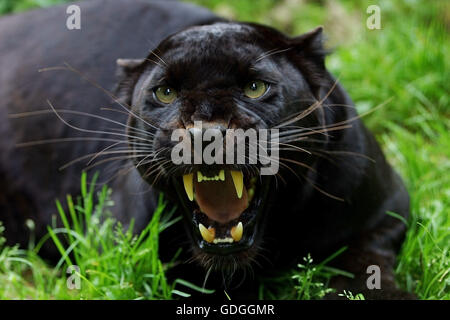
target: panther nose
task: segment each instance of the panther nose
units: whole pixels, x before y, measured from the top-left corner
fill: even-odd
[[[201,139],[202,138],[204,133],[208,130],[215,130],[219,131],[222,135],[224,137],[225,137],[226,131],[227,129],[224,123],[216,122],[201,122],[201,127],[199,126],[191,126],[187,127],[188,130],[192,139]]]
[[[199,138],[201,141],[203,134],[203,130],[197,127],[192,127],[188,129],[190,135],[192,140],[194,141],[194,140]]]
[[[225,132],[227,125],[225,122],[213,121],[215,122],[204,122],[202,123],[202,127],[205,129],[216,129]]]
[[[186,128],[189,133],[190,137],[191,150],[193,150],[194,162],[196,164],[201,164],[203,160],[203,152],[212,139],[216,139],[219,134],[225,141],[226,133],[226,127],[222,124],[214,122],[202,122],[200,123],[196,122],[194,126],[190,126]],[[208,138],[205,135],[205,132],[209,131]],[[205,141],[203,140],[206,137]]]

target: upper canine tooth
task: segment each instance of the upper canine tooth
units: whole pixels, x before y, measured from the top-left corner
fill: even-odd
[[[203,182],[201,181],[205,180],[201,172],[199,171],[197,171],[197,181],[199,182]]]
[[[190,201],[193,201],[194,197],[193,186],[193,173],[191,173],[189,174],[183,175],[183,182],[186,193]]]
[[[223,169],[221,170],[220,170],[219,174],[219,178],[221,181],[225,181],[225,173]]]
[[[236,226],[232,227],[230,232],[233,239],[233,240],[237,242],[241,240],[243,233],[243,226],[242,222],[239,222]]]
[[[204,225],[200,223],[199,226],[199,230],[201,234],[203,239],[209,243],[211,243],[214,241],[215,237],[215,229],[210,227],[210,228],[207,229]]]
[[[233,181],[236,191],[237,195],[239,199],[242,197],[244,183],[243,182],[243,175],[242,171],[230,171]]]

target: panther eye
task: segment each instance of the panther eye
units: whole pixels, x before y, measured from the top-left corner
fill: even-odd
[[[159,86],[161,87],[157,87],[154,91],[156,97],[159,101],[163,103],[168,104],[172,103],[177,97],[177,91],[171,87],[167,86]]]
[[[263,81],[257,80],[256,80],[249,82],[244,88],[244,94],[248,97],[254,99],[261,97],[267,91],[268,87],[268,85]]]

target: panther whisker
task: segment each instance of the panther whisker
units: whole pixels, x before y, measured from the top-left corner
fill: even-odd
[[[311,152],[303,148],[290,144],[286,143],[279,142],[275,144],[279,145],[282,145],[290,147],[299,151],[305,152],[306,153],[311,154]],[[276,141],[272,141],[269,143],[274,144],[276,143],[274,142]],[[271,149],[273,148],[272,146]]]
[[[129,164],[121,167],[118,167],[114,170],[116,171],[110,178],[105,180],[101,182],[97,182],[96,185],[101,187],[102,186],[106,184],[108,184],[115,179],[122,175],[123,176],[130,173],[135,168],[133,164]]]
[[[129,116],[129,113],[122,110],[116,109],[112,107],[101,107],[100,110],[103,111],[108,111],[120,113],[125,115]]]
[[[58,118],[66,125],[71,128],[81,132],[99,134],[107,134],[125,137],[135,139],[146,141],[148,141],[146,139],[126,134],[117,133],[98,130],[93,130],[81,128],[76,126],[69,123],[63,118],[61,117],[49,100],[47,100],[47,102]]]
[[[343,202],[345,201],[343,198],[333,195],[327,192],[320,188],[308,178],[301,173],[300,173],[305,180],[309,183],[310,183],[312,187],[321,193],[333,199]]]
[[[64,113],[77,115],[95,118],[119,125],[126,128],[130,130],[136,131],[149,136],[153,136],[153,134],[143,130],[129,126],[118,121],[113,120],[105,117],[89,113],[79,111],[64,109],[55,109],[53,110],[43,109],[44,110],[39,110],[14,114],[9,114],[8,117],[14,119],[32,116],[46,114],[52,114],[56,112],[54,110],[56,110],[59,113],[65,114]]]
[[[143,150],[132,150],[123,149],[119,150],[107,151],[103,152],[102,156],[108,156],[117,154],[127,154],[130,156],[143,157],[151,151]],[[89,168],[89,165],[94,161],[91,161],[92,158],[90,157],[95,157],[98,153],[99,152],[95,153],[92,153],[81,156],[70,161],[65,164],[59,168],[59,170],[63,170],[74,164],[84,160],[86,159],[91,158],[86,164]],[[106,158],[101,161],[107,160],[113,158]],[[124,159],[127,156],[123,155]]]
[[[290,124],[298,121],[304,118],[313,112],[317,109],[322,106],[322,104],[331,94],[336,87],[338,83],[338,79],[336,79],[330,89],[323,98],[317,101],[309,107],[293,117],[293,118],[287,120],[273,127],[274,128],[280,128],[288,124]]]
[[[361,157],[374,163],[376,163],[376,160],[368,156],[361,153],[347,151],[339,150],[327,150],[311,148],[314,150],[321,152],[330,154],[347,155],[352,156]]]
[[[112,99],[125,110],[128,114],[133,116],[137,119],[140,120],[147,125],[155,129],[159,128],[158,126],[149,123],[137,115],[132,111],[131,112],[132,107],[125,103],[126,107],[118,98],[108,90],[104,88],[99,84],[93,80],[92,80],[84,74],[70,65],[66,61],[63,67],[46,68],[38,70],[40,72],[55,70],[67,70],[72,72],[76,74],[83,79],[95,87],[103,92]]]
[[[168,65],[161,57],[154,52],[154,50],[153,50],[149,53],[152,54],[157,58],[167,67]]]
[[[247,108],[242,106],[242,105],[239,104],[241,103],[236,102],[236,106],[240,109],[242,110],[248,114],[254,117],[263,123],[265,123],[263,119],[257,114],[253,111],[252,111]]]
[[[171,162],[171,160],[166,160],[161,163],[156,163],[149,167],[146,171],[143,176],[146,180],[147,179],[153,174],[155,170],[153,168],[156,166],[160,166],[158,165],[165,164]],[[154,184],[153,182],[152,184]]]
[[[165,161],[157,163],[150,168],[155,167],[149,174],[145,174],[145,177],[148,178],[157,172],[156,176],[155,177],[152,181],[152,185],[158,184],[157,183],[158,181],[160,176],[163,175],[164,169],[163,171],[164,166],[170,163],[171,161],[172,160],[167,160]]]
[[[15,146],[19,148],[26,147],[41,145],[56,143],[68,142],[83,141],[93,141],[114,142],[129,143],[129,141],[125,140],[119,140],[106,138],[96,137],[71,137],[67,138],[59,138],[49,139],[30,141],[18,143]]]
[[[166,172],[164,171],[168,170],[165,168],[165,166],[170,164],[171,160],[170,162],[167,162],[160,165],[158,169],[159,169],[159,172],[157,176],[155,176],[154,184],[158,183],[159,179],[165,175],[166,175]],[[176,169],[174,168],[173,168],[171,169]],[[170,167],[169,170],[170,172]],[[168,176],[168,173],[167,174]]]
[[[87,164],[88,165],[94,160],[90,157],[96,157],[101,151],[100,152],[92,153],[81,156],[74,159],[70,161],[59,167],[60,171],[64,170],[70,166],[81,161],[86,159],[91,158]],[[124,153],[128,153],[128,154],[132,153],[136,153],[134,150],[124,149],[126,150],[121,150],[107,151],[103,152],[103,155],[107,155]],[[148,153],[148,151],[137,151],[137,153],[144,153]]]
[[[160,64],[160,63],[149,58],[145,58],[145,60],[153,63],[157,65],[163,69],[165,68],[164,65]]]
[[[115,142],[117,143],[111,144],[111,145],[106,147],[102,150],[96,154],[88,161],[87,165],[88,165],[98,157],[104,154],[107,154],[106,151],[112,148],[113,148],[119,144],[119,142]],[[145,148],[141,148],[137,150],[133,149],[131,150],[129,149],[124,151],[128,151],[131,153],[136,153],[145,152],[149,152],[146,150],[142,150]]]
[[[204,290],[206,286],[207,281],[211,272],[213,267],[211,265],[207,270],[207,271],[204,278],[202,285],[202,290]]]
[[[316,173],[317,173],[317,170],[306,164],[300,161],[295,160],[287,158],[279,157],[280,161],[284,161],[299,165],[300,166],[308,169]]]
[[[136,166],[137,169],[140,165],[145,164],[146,164],[145,162],[148,158],[149,157],[153,156],[154,159],[162,152],[168,149],[169,148],[166,147],[162,148],[160,150],[154,151],[146,157],[139,162]]]
[[[322,131],[316,130],[314,128],[300,127],[300,129],[292,129],[280,132],[277,136],[280,138],[283,137],[298,133],[301,133],[306,131],[324,135],[328,137],[327,133]],[[325,129],[322,127],[320,127],[320,129]]]
[[[338,126],[344,125],[359,119],[372,113],[389,103],[393,98],[391,97],[370,110],[367,111],[354,117],[325,126],[318,126],[311,128],[306,128],[310,130],[321,129],[321,130],[334,128]],[[346,128],[344,127],[340,127],[344,129]],[[331,130],[325,130],[328,131],[333,131]]]
[[[270,50],[266,53],[256,59],[255,62],[256,63],[268,57],[272,56],[276,54],[285,52],[290,50],[293,48],[289,47],[291,48],[279,49],[274,49]]]
[[[142,136],[142,133],[130,131],[131,130],[126,130],[125,132],[129,134],[135,134],[136,137],[140,137],[146,139],[149,143],[153,141],[154,139],[153,135],[148,137]],[[124,131],[123,129],[119,128],[112,128],[108,127],[104,129],[109,131],[107,132],[116,132],[123,133]],[[131,137],[130,140],[132,139]]]
[[[283,137],[286,139],[279,139],[282,140],[284,142],[291,142],[296,141],[295,139],[316,134],[319,134],[324,132],[328,132],[341,130],[350,128],[353,126],[351,125],[341,125],[343,126],[331,127],[327,128],[311,132],[306,132],[290,135],[292,136]]]
[[[123,156],[113,157],[101,160],[98,161],[83,169],[86,171],[87,171],[102,164],[113,161],[122,160],[128,160],[142,157],[145,155],[126,155],[128,156]]]

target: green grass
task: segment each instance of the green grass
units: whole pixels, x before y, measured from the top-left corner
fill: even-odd
[[[67,213],[59,201],[55,202],[63,227],[48,227],[48,234],[35,245],[31,242],[28,250],[21,250],[16,247],[2,246],[5,239],[0,237],[0,298],[31,299],[170,299],[190,296],[182,290],[187,288],[208,293],[212,291],[199,288],[181,279],[176,279],[169,282],[164,274],[170,267],[172,262],[163,264],[158,258],[158,239],[161,232],[182,218],[173,218],[174,210],[166,210],[166,204],[160,195],[158,207],[147,227],[137,235],[133,230],[133,220],[127,229],[114,219],[108,210],[112,205],[110,198],[111,190],[105,185],[97,194],[94,190],[96,175],[89,184],[86,179],[87,175],[83,173],[81,181],[82,194],[75,201],[69,194],[66,199]],[[37,255],[45,241],[53,241],[62,256],[54,268],[47,266]],[[67,282],[76,284],[75,277],[79,277],[80,288],[68,290]],[[68,266],[77,266],[78,271],[70,270]]]
[[[191,1],[208,7],[221,14],[232,18],[269,24],[294,36],[323,24],[328,37],[327,46],[335,50],[327,59],[327,66],[337,76],[355,102],[360,114],[390,99],[389,103],[364,118],[365,122],[376,135],[390,162],[404,178],[411,196],[411,217],[407,222],[408,230],[405,242],[398,257],[396,272],[399,286],[416,294],[421,299],[450,299],[450,266],[449,262],[450,224],[450,109],[449,105],[450,79],[449,53],[450,5],[447,1],[416,0],[412,1],[324,1],[322,6],[317,1],[275,0],[197,0]],[[160,231],[170,223],[165,216],[170,216],[162,203],[144,234],[132,236],[131,229],[124,230],[108,215],[107,186],[98,197],[104,201],[95,204],[83,199],[92,194],[88,190],[81,197],[81,202],[66,213],[67,221],[64,228],[52,228],[48,241],[65,238],[69,244],[60,248],[63,254],[70,248],[71,254],[60,262],[56,268],[47,266],[36,254],[39,243],[26,250],[0,245],[0,298],[65,299],[167,299],[184,295],[184,288],[191,285],[180,280],[170,283],[164,275],[171,264],[163,264],[158,258],[156,243]],[[266,279],[260,290],[260,298],[316,299],[328,292],[327,284],[330,275],[345,271],[328,269],[326,262],[316,263],[307,257],[297,269],[276,279]],[[70,263],[81,265],[87,280],[82,282],[82,290],[67,290],[65,268]],[[63,1],[44,0],[4,1],[0,2],[0,13],[12,12]],[[382,30],[369,30],[365,27],[366,9],[369,4],[378,4],[381,9]],[[361,299],[357,292],[340,293],[350,299]],[[88,223],[89,228],[83,229],[83,221]],[[72,222],[81,219],[77,226]]]
[[[51,6],[51,5],[63,3],[69,1],[59,0],[0,0],[0,13],[13,13],[22,11],[34,8],[45,7]]]

